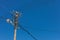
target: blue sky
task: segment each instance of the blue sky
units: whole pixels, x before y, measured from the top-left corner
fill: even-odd
[[[0,16],[6,16],[4,17],[10,18],[11,17],[10,14],[12,10],[17,10],[22,13],[21,19],[20,17],[19,19],[19,23],[30,32],[39,40],[60,40],[60,0],[0,0]],[[0,19],[0,40],[13,40],[13,31],[14,29],[12,25],[7,23],[5,20],[6,19],[2,19],[1,21]],[[25,32],[21,30],[18,30],[17,33],[17,40],[35,40]]]

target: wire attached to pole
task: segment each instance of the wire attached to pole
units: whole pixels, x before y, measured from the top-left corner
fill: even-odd
[[[31,33],[19,24],[18,24],[20,28],[21,29],[26,32],[35,40],[37,40]]]

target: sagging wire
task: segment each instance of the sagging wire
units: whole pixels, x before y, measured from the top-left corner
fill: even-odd
[[[26,32],[35,40],[37,40],[36,37],[35,37],[27,30],[19,24],[18,24],[20,28],[21,29]]]

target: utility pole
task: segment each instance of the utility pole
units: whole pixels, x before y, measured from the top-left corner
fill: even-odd
[[[18,22],[19,12],[15,11],[13,14],[13,21],[12,21],[9,19],[6,20],[7,22],[13,24],[14,26],[14,40],[16,40],[16,36],[18,27]]]
[[[14,40],[16,40],[16,36],[18,25],[18,19],[19,15],[17,11],[16,10],[14,17]]]

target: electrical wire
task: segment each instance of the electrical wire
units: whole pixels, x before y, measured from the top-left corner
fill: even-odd
[[[37,40],[31,33],[19,24],[18,24],[20,28],[21,29],[26,32],[35,40]]]

